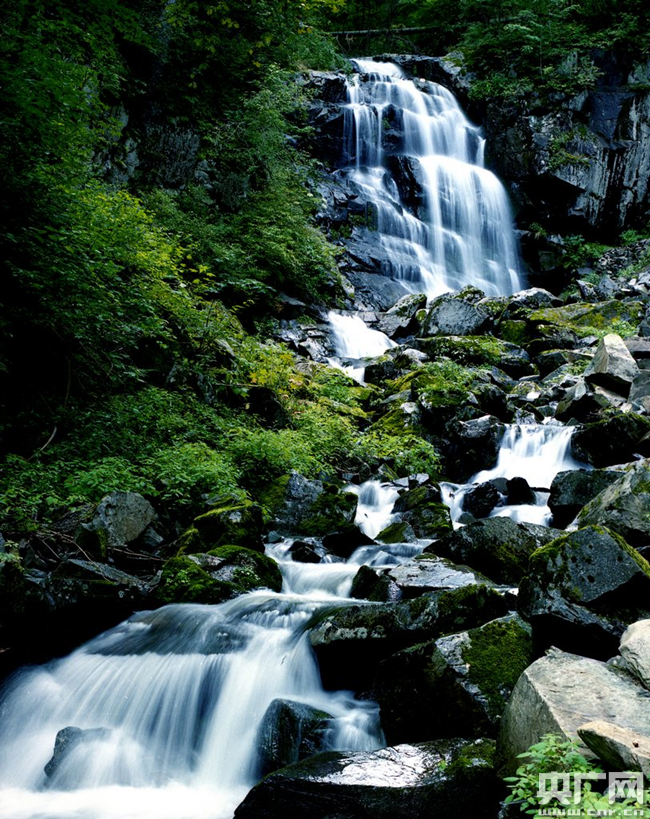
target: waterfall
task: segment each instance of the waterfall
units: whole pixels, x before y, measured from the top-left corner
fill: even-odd
[[[328,318],[331,327],[332,337],[337,357],[329,360],[330,364],[341,369],[356,380],[363,383],[365,367],[359,363],[362,359],[377,357],[397,345],[383,333],[368,327],[359,316],[330,311]],[[347,365],[340,362],[355,362]]]
[[[510,479],[517,477],[524,478],[535,491],[536,504],[496,506],[491,516],[508,516],[519,522],[526,522],[548,525],[552,516],[547,504],[551,483],[559,472],[589,467],[573,458],[571,451],[571,438],[575,428],[551,424],[514,424],[507,426],[502,439],[496,464],[493,468],[477,472],[466,485],[447,483],[441,485],[443,500],[450,508],[452,519],[456,525],[462,515],[464,496],[476,485],[499,478]]]
[[[344,109],[344,133],[347,173],[376,214],[379,239],[388,260],[386,274],[402,281],[408,289],[434,296],[472,284],[490,295],[509,294],[521,289],[517,249],[507,195],[497,177],[483,167],[483,139],[479,129],[468,121],[452,93],[436,83],[408,80],[396,65],[365,60],[352,61],[357,73],[348,81],[348,102]]]
[[[331,715],[325,747],[343,750],[372,750],[383,744],[376,704],[357,700],[351,692],[325,692],[304,626],[323,606],[346,604],[360,557],[346,563],[300,564],[291,562],[288,541],[268,548],[278,561],[285,578],[282,594],[261,590],[216,606],[176,605],[138,614],[64,658],[43,667],[22,670],[7,684],[0,708],[0,819],[227,819],[259,777],[258,734],[266,709],[279,697],[307,704]],[[70,725],[86,731],[85,737],[67,752],[48,780],[43,770],[52,756],[56,734]],[[401,560],[389,557],[388,565]]]

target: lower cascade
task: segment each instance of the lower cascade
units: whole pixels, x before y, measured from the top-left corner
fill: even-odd
[[[323,605],[346,602],[358,562],[306,565],[291,562],[282,543],[270,548],[284,570],[284,592],[258,591],[217,606],[176,605],[137,615],[50,666],[20,671],[9,684],[0,711],[0,818],[5,819],[69,819],[73,817],[153,819],[226,819],[261,775],[260,730],[270,705],[278,699],[304,704],[328,715],[322,749],[361,751],[383,746],[376,704],[356,700],[350,691],[325,692],[304,626]]]

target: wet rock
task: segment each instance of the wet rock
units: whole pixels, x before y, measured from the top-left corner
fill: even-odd
[[[583,507],[605,489],[621,477],[621,473],[616,471],[579,469],[558,473],[552,483],[548,504],[553,514],[552,524],[555,528],[562,529],[572,522]]]
[[[385,528],[376,536],[376,540],[380,542],[389,544],[400,543],[406,543],[415,542],[416,538],[415,532],[408,522],[404,521],[394,521]]]
[[[574,457],[597,467],[604,467],[631,461],[641,447],[642,438],[650,431],[650,419],[631,412],[624,414],[620,414],[605,420],[585,425],[577,429],[572,438],[571,446]]]
[[[450,479],[461,481],[467,480],[480,469],[489,469],[496,465],[501,442],[505,428],[503,424],[494,416],[487,415],[479,418],[460,422],[455,429],[454,441],[456,456],[450,470]]]
[[[507,493],[507,505],[527,505],[536,503],[536,498],[535,494],[525,479],[521,477],[515,477],[506,481]]]
[[[545,656],[535,662],[524,671],[516,685],[505,711],[498,742],[499,756],[506,772],[512,773],[521,762],[517,757],[547,733],[556,733],[571,739],[578,739],[577,728],[596,719],[612,722],[619,726],[650,735],[650,701],[645,690],[628,678],[621,675],[605,663],[554,649]],[[583,752],[590,753],[584,745]]]
[[[412,294],[403,297],[381,317],[376,328],[391,338],[407,335],[410,330],[415,329],[415,324],[414,320],[417,312],[426,306],[426,296],[422,294]]]
[[[536,287],[521,291],[510,298],[509,302],[505,309],[504,316],[524,314],[526,311],[540,309],[550,307],[557,307],[561,305],[561,300],[549,291],[539,287]]]
[[[383,311],[388,311],[401,298],[407,294],[405,286],[397,280],[376,273],[372,273],[359,269],[347,271],[347,275],[355,290],[355,305],[360,309],[369,309]]]
[[[274,699],[268,708],[261,723],[257,740],[260,774],[263,776],[321,752],[326,749],[326,737],[331,715],[305,704],[283,699]]]
[[[385,572],[381,572],[365,565],[360,567],[353,580],[350,595],[353,599],[366,600],[373,602],[395,602],[402,599],[403,595],[401,589],[388,576]]]
[[[486,327],[488,323],[488,316],[481,310],[472,304],[453,295],[443,295],[435,300],[432,304],[423,323],[421,333],[425,336],[468,336],[479,335]]]
[[[347,100],[347,77],[343,74],[330,72],[310,71],[308,76],[307,87],[314,90],[318,99],[326,102],[335,103],[345,103]]]
[[[620,652],[627,667],[647,689],[650,689],[650,620],[639,620],[628,627],[624,633],[620,645]]]
[[[419,160],[415,157],[403,155],[392,155],[387,158],[387,167],[399,191],[401,202],[416,216],[421,219],[426,216],[428,204],[425,192],[427,184]],[[384,145],[390,144],[389,150],[400,147],[400,142],[403,146],[404,135],[403,120],[401,116],[395,116],[393,120],[394,127],[385,131],[383,135],[383,140]],[[388,109],[389,114],[395,111],[394,107],[392,111]],[[386,121],[386,112],[383,117]]]
[[[601,720],[595,720],[580,726],[577,730],[578,736],[589,749],[612,770],[621,771],[642,771],[647,778],[650,774],[650,736]]]
[[[466,737],[496,736],[500,719],[508,699],[520,675],[533,660],[531,629],[517,614],[512,614],[471,630],[445,636],[433,641],[409,648],[390,657],[379,665],[374,695],[380,706],[382,725],[389,744],[452,736],[459,733]],[[444,703],[444,708],[423,708],[422,703]]]
[[[391,603],[357,605],[341,607],[325,616],[316,616],[310,632],[310,641],[316,652],[324,684],[327,688],[366,691],[371,688],[378,663],[398,651],[415,644],[437,638],[442,634],[474,627],[508,613],[509,604],[504,597],[488,585],[475,584],[429,592],[414,599]]]
[[[425,553],[433,553],[471,567],[483,573],[496,582],[517,584],[527,572],[529,557],[538,549],[554,540],[561,533],[547,527],[526,523],[515,523],[512,519],[505,517],[494,517],[472,523],[442,537],[436,542],[425,548]]]
[[[110,737],[110,731],[105,728],[84,729],[73,726],[69,726],[58,731],[55,741],[53,755],[45,766],[44,771],[48,780],[52,780],[65,774],[66,761],[79,752],[91,755],[94,751],[92,743],[104,741]]]
[[[90,523],[82,525],[81,539],[83,544],[91,549],[97,556],[105,559],[112,549],[122,547],[136,540],[154,520],[156,516],[155,510],[145,498],[137,493],[116,491],[103,498],[97,507]]]
[[[313,544],[302,541],[294,541],[289,549],[289,551],[294,561],[302,563],[319,563],[321,558]]]
[[[413,819],[428,819],[432,816],[452,816],[456,819],[491,819],[497,812],[501,786],[494,772],[494,744],[488,740],[469,741],[454,739],[411,745],[405,745],[368,752],[346,753],[328,752],[271,774],[253,789],[235,812],[235,819],[369,819],[390,819],[407,814]]]
[[[393,511],[400,514],[400,519],[410,525],[416,537],[421,538],[436,538],[453,528],[448,507],[441,502],[440,490],[437,485],[426,484],[403,493],[394,504]]]
[[[491,581],[465,566],[458,566],[443,558],[431,557],[418,557],[392,568],[375,570],[378,580],[385,577],[399,592],[399,599],[410,599],[426,593],[442,589],[452,589],[481,584],[493,585]]]
[[[632,405],[639,408],[647,414],[650,414],[650,370],[642,370],[635,376],[630,389],[629,400]]]
[[[496,487],[490,482],[486,482],[476,486],[464,495],[463,500],[463,509],[476,518],[480,518],[487,517],[492,510],[499,504],[501,497]]]
[[[161,579],[156,591],[157,600],[162,604],[188,603],[216,604],[258,588],[269,588],[274,591],[281,591],[282,577],[276,562],[264,554],[238,546],[223,546],[205,554],[179,555],[167,561],[163,567]]]
[[[584,377],[587,381],[604,387],[624,396],[628,396],[632,383],[639,371],[638,366],[619,335],[615,334],[608,334],[601,339],[594,358],[585,371]]]
[[[184,533],[179,542],[182,549],[185,553],[205,552],[223,545],[240,545],[246,548],[264,552],[263,538],[264,525],[261,507],[253,502],[233,500],[230,504],[217,507],[195,519],[191,527]]]
[[[340,531],[328,534],[323,537],[322,542],[323,546],[327,552],[342,558],[348,559],[357,548],[374,544],[374,540],[363,533],[357,526],[351,524]]]
[[[533,623],[535,638],[540,647],[554,645],[567,650],[579,650],[591,656],[606,658],[615,653],[620,637],[627,626],[650,608],[650,565],[619,536],[601,527],[590,526],[562,536],[533,554],[530,559],[529,572],[520,585],[520,612]]]
[[[650,462],[643,460],[621,475],[583,508],[578,517],[578,522],[580,526],[595,525],[605,526],[622,536],[630,545],[638,548],[650,544]]]

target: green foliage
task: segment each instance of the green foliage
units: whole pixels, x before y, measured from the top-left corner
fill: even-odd
[[[575,234],[564,237],[564,242],[562,260],[563,267],[568,270],[572,270],[582,267],[591,265],[601,257],[610,248],[609,246],[587,241],[584,236]]]
[[[569,809],[554,797],[547,803],[541,804],[539,793],[539,773],[568,772],[585,775],[601,773],[603,769],[597,764],[586,759],[580,751],[577,741],[569,741],[558,735],[546,734],[525,753],[519,757],[528,761],[517,769],[516,776],[505,778],[511,792],[505,801],[520,807],[521,812],[534,817],[549,815],[548,811],[565,809],[575,811],[575,815],[597,815],[621,817],[632,815],[632,811],[638,810],[637,816],[649,816],[650,792],[646,791],[643,805],[630,797],[611,803],[608,797],[601,794],[595,788],[599,780],[582,779],[582,797],[578,804],[571,803]],[[541,814],[542,809],[547,813]]]
[[[440,468],[440,457],[433,445],[415,433],[406,433],[398,435],[392,435],[381,430],[372,429],[359,439],[352,454],[363,462],[378,465],[382,462],[386,462],[393,468],[397,475],[402,477],[418,473],[427,473],[432,476],[437,476]]]

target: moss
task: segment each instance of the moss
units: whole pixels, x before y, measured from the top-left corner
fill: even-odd
[[[462,651],[462,657],[468,664],[468,679],[478,687],[495,714],[501,713],[509,695],[514,687],[521,674],[533,660],[532,636],[530,631],[517,616],[496,620],[469,632],[470,641]]]
[[[215,548],[223,544],[233,544],[262,549],[261,536],[263,529],[262,511],[260,507],[248,500],[247,502],[218,507],[196,518],[193,523],[193,528],[198,531],[200,543],[210,548]],[[195,535],[188,537],[189,544],[184,544],[185,551],[189,552],[188,545],[195,547],[199,545]]]
[[[181,555],[170,559],[164,566],[161,579],[156,591],[156,595],[159,601],[164,604],[179,603],[190,603],[213,604],[220,603],[237,595],[239,591],[234,584],[216,580],[189,558]]]
[[[496,757],[496,741],[487,739],[480,739],[472,743],[462,746],[457,752],[453,754],[451,762],[445,768],[445,774],[451,778],[461,773],[472,771],[479,767],[483,767],[494,768]]]
[[[505,345],[498,339],[488,336],[439,336],[420,340],[421,348],[428,354],[435,357],[445,356],[462,365],[498,364],[502,357]]]
[[[499,326],[499,336],[504,340],[519,345],[525,344],[530,338],[527,322],[520,320],[503,320]]]
[[[377,535],[376,540],[389,544],[407,542],[412,540],[413,532],[409,524],[405,521],[395,521],[385,528]]]
[[[227,545],[211,551],[207,554],[223,560],[225,565],[234,565],[238,567],[232,574],[232,582],[239,586],[242,590],[247,591],[261,587],[269,588],[275,591],[280,591],[282,586],[282,576],[277,563],[267,555],[243,547],[232,545]]]
[[[601,335],[615,331],[625,337],[633,334],[640,318],[643,313],[643,306],[641,302],[624,302],[613,300],[612,301],[595,304],[581,302],[554,308],[548,308],[532,311],[529,315],[529,320],[536,324],[550,324],[574,330],[579,335]]]
[[[358,501],[358,495],[348,492],[324,491],[315,501],[311,508],[311,513],[303,522],[300,527],[300,534],[315,536],[327,534],[349,526],[353,520]]]

